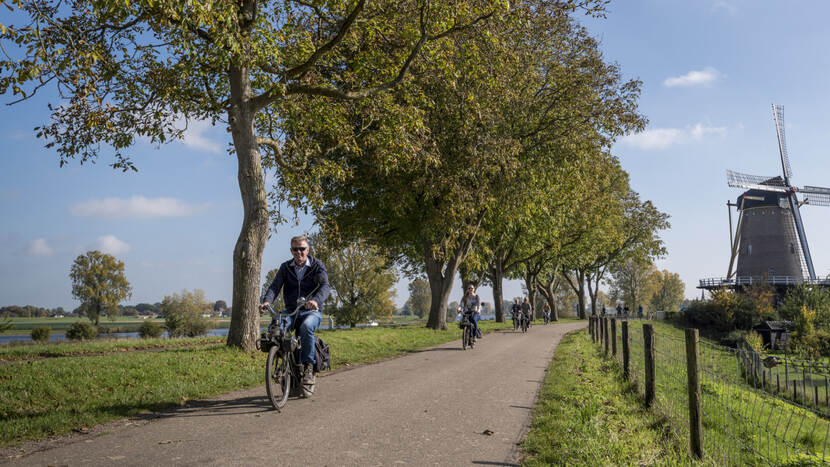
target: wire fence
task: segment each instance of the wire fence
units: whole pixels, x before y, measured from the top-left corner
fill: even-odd
[[[685,332],[668,324],[593,317],[589,330],[606,355],[619,361],[624,374],[644,397],[644,402],[666,418],[668,426],[681,438],[689,440],[691,453],[703,463],[713,465],[830,465],[830,418],[828,386],[830,363],[798,360],[787,357],[759,354],[746,347],[737,349],[718,345],[697,338],[697,330]]]

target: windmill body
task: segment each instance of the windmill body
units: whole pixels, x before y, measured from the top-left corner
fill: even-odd
[[[769,278],[774,281],[776,277],[795,282],[801,282],[804,278],[804,262],[801,255],[801,251],[788,201],[778,193],[749,190],[738,197],[739,212],[742,217],[741,230],[737,232],[738,240],[737,264],[735,275],[743,280],[762,281]]]
[[[727,170],[728,186],[748,189],[738,197],[736,204],[727,203],[738,208],[739,218],[731,248],[731,256],[726,278],[700,280],[699,288],[710,289],[725,287],[738,287],[760,283],[766,283],[784,287],[806,281],[830,285],[830,280],[817,278],[813,264],[799,208],[804,204],[830,206],[830,188],[811,186],[797,187],[792,184],[792,171],[790,166],[784,130],[783,107],[772,104],[783,175],[770,177],[751,175]],[[799,202],[799,193],[803,199]]]

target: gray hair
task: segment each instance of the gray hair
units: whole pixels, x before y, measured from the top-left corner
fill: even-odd
[[[299,236],[296,236],[292,237],[290,242],[292,246],[296,243],[300,243],[304,242],[308,245],[309,244],[307,236],[303,235]]]

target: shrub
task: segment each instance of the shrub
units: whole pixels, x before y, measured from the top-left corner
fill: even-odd
[[[66,338],[70,340],[79,340],[94,339],[97,335],[97,329],[92,324],[85,322],[75,322],[66,330]]]
[[[165,319],[165,326],[170,337],[194,337],[207,334],[211,324],[210,320],[200,315],[212,312],[212,303],[207,302],[203,291],[197,290],[191,293],[185,290],[180,294],[175,294],[165,297],[161,304],[162,314]]]
[[[149,320],[145,320],[139,328],[138,332],[141,338],[157,338],[161,336],[164,330],[164,326],[159,323]]]
[[[758,333],[754,331],[749,331],[745,337],[747,344],[756,352],[761,353],[764,349],[764,345],[762,336]]]
[[[735,348],[739,347],[744,340],[745,335],[745,331],[738,330],[734,330],[719,340],[720,344],[726,346]]]
[[[33,341],[40,342],[44,342],[48,341],[51,334],[51,328],[44,326],[39,326],[33,328],[31,332],[31,337]]]

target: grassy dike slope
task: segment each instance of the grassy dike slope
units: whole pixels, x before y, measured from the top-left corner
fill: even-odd
[[[529,466],[561,465],[565,466],[686,465],[690,463],[684,442],[676,438],[667,427],[667,422],[654,413],[643,408],[641,400],[623,382],[620,368],[614,361],[602,359],[591,343],[589,334],[583,330],[565,336],[556,349],[534,412],[530,431],[523,444],[524,455],[523,464]]]
[[[33,360],[24,353],[10,354],[0,367],[0,447],[9,447],[26,440],[33,440],[66,433],[108,421],[184,404],[189,400],[210,397],[235,390],[263,385],[265,356],[262,352],[247,354],[218,343],[203,342],[198,347],[170,340],[167,347],[153,351],[138,351],[130,348],[136,341],[117,341],[109,348],[101,348],[99,342],[68,344],[61,348],[68,355],[84,354],[84,345],[96,346],[95,351],[104,354],[44,358],[44,352],[35,353],[41,358]],[[461,338],[457,326],[450,324],[449,331],[434,331],[418,326],[366,328],[317,332],[331,346],[333,368],[371,362]],[[490,321],[480,323],[484,332],[511,327],[512,323],[497,323]]]

